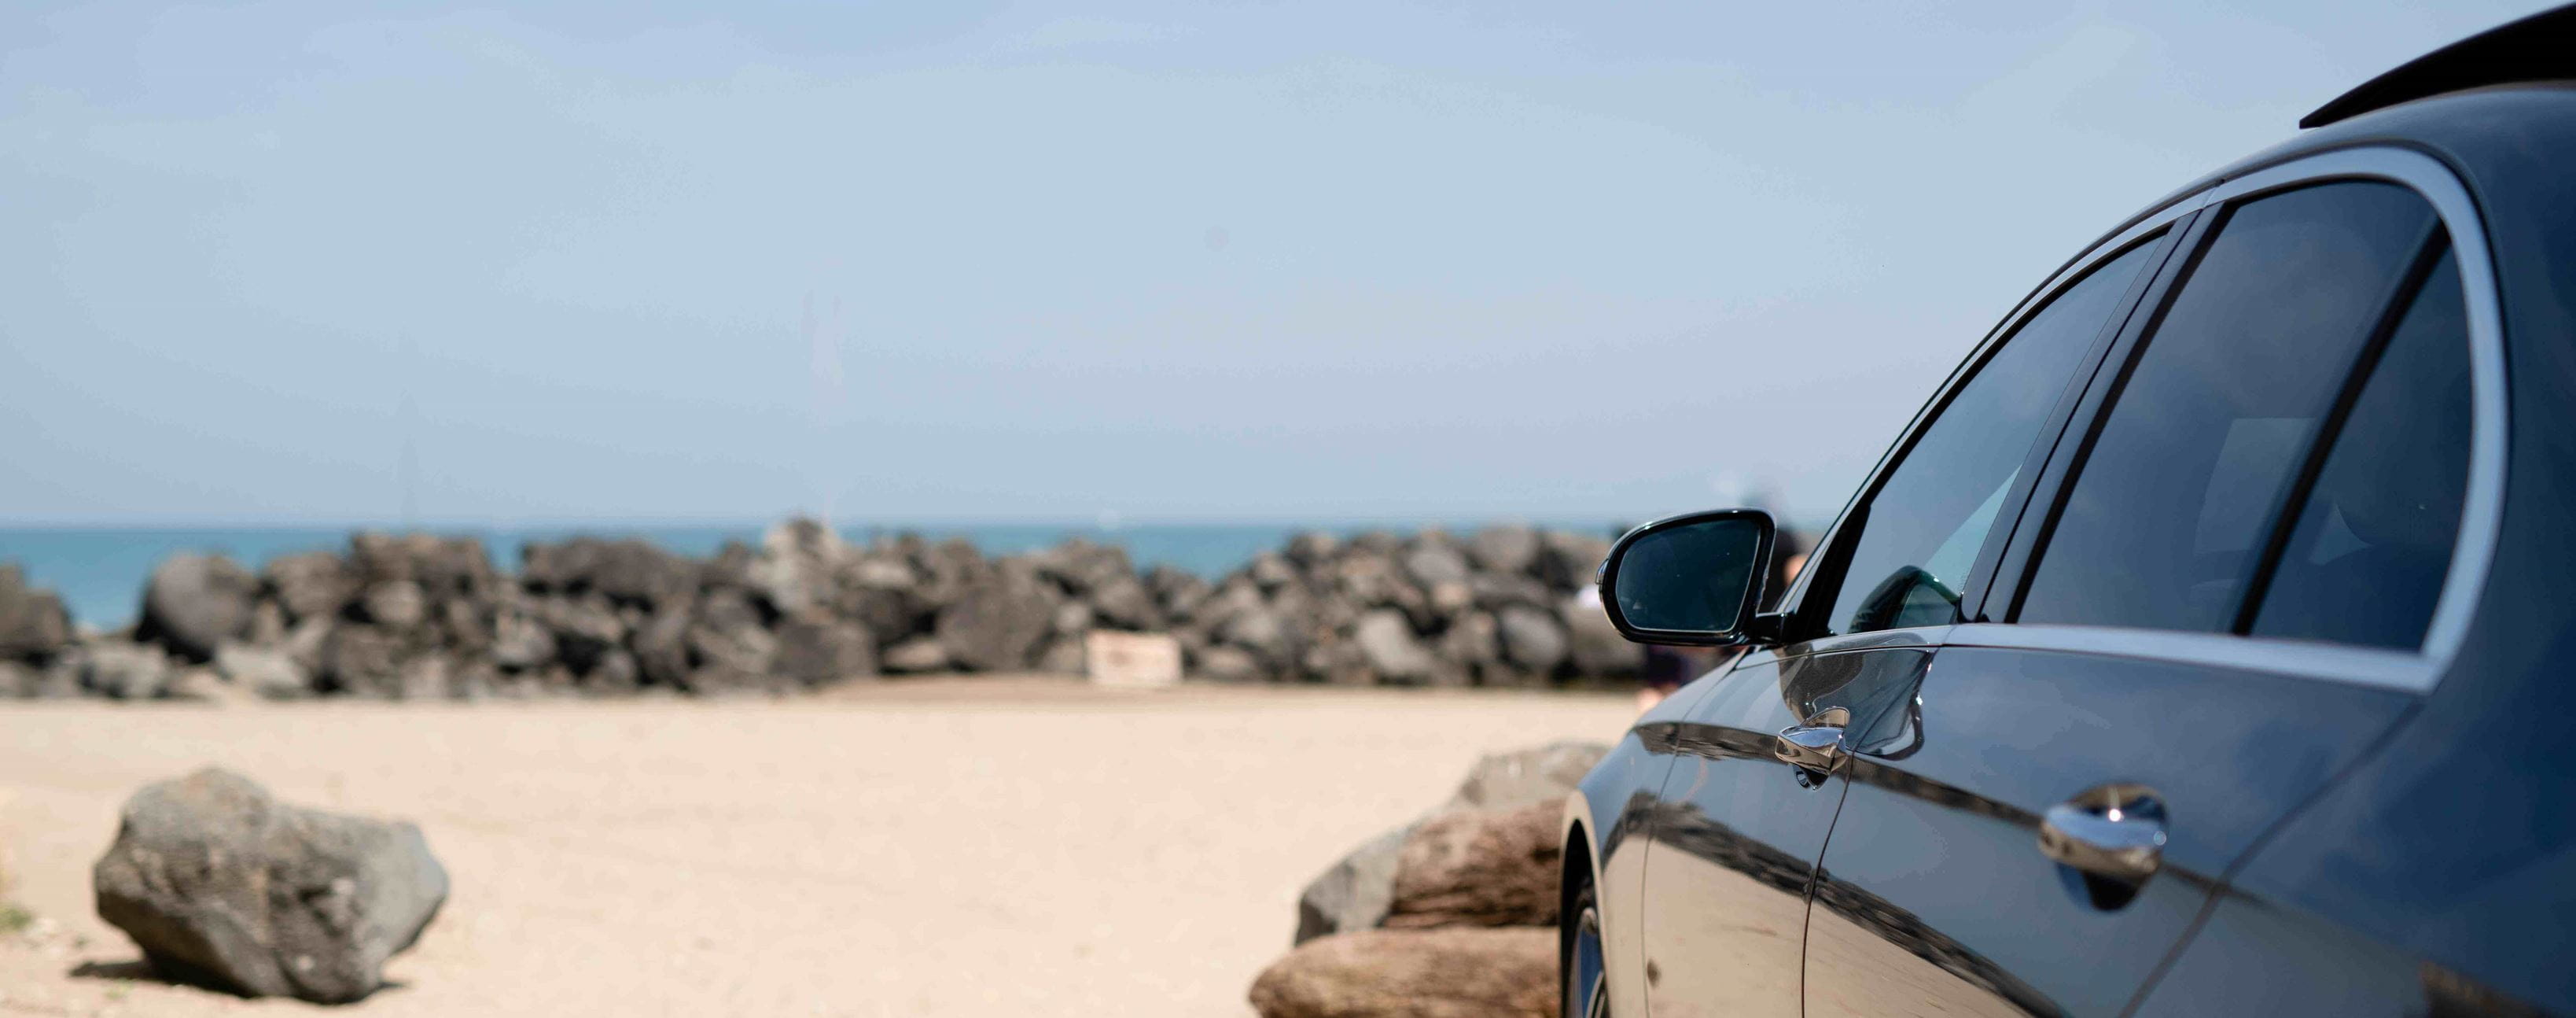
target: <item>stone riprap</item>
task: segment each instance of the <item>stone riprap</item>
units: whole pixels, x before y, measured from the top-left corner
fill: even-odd
[[[1596,537],[1513,526],[1449,533],[1303,534],[1215,581],[1169,567],[1136,569],[1122,548],[1076,539],[1033,553],[989,558],[968,542],[901,535],[858,545],[802,518],[771,527],[757,547],[733,542],[707,559],[679,555],[642,540],[581,537],[526,546],[516,573],[497,569],[478,540],[429,534],[356,533],[345,550],[282,556],[254,571],[216,555],[173,555],[152,572],[134,628],[106,635],[76,630],[53,593],[28,587],[15,567],[0,563],[0,698],[85,695],[132,700],[211,696],[421,699],[622,694],[658,690],[700,695],[777,694],[908,672],[1081,672],[1091,630],[1172,633],[1191,677],[1219,681],[1320,682],[1367,685],[1532,686],[1633,673],[1641,657],[1582,595],[1608,543]]]

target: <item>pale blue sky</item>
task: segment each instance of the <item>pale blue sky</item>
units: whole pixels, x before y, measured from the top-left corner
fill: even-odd
[[[1709,504],[1747,481],[1774,486],[1799,516],[1827,517],[1944,372],[2034,282],[2102,229],[2194,175],[2292,134],[2297,116],[2371,74],[2542,4],[2359,2],[2099,7],[1757,4],[836,5],[579,3],[466,9],[330,1],[0,13],[0,522],[390,522],[409,510],[430,521],[758,519],[797,509],[867,519],[1165,520],[1646,516]]]

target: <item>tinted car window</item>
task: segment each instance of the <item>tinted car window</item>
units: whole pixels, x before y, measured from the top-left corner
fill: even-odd
[[[2250,632],[2261,635],[2412,649],[2421,645],[2451,560],[2465,497],[2471,434],[2470,365],[2461,280],[2453,257],[2445,254],[2394,331],[2336,438],[2274,571]]]
[[[2390,295],[2435,220],[2424,200],[2394,184],[2351,182],[2317,186],[2256,200],[2235,210],[2209,245],[2133,363],[2080,471],[2026,591],[2020,621],[2193,630],[2231,629],[2244,587],[2320,421],[2333,404]]]
[[[1824,626],[1832,634],[1956,622],[1960,587],[2048,415],[2068,388],[2070,378],[2156,246],[2150,241],[2114,258],[2059,294],[2028,320],[1975,373],[1923,432],[1855,521],[1860,528]]]

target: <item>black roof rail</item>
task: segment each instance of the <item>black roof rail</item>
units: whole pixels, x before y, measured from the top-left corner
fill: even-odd
[[[2519,19],[2451,44],[2367,81],[2313,111],[2299,121],[2300,128],[2314,128],[2396,104],[2440,94],[2491,85],[2576,78],[2576,3]]]

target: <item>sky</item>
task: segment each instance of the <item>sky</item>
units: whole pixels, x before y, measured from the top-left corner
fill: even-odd
[[[469,7],[331,2],[11,7],[0,15],[0,524],[666,521],[751,519],[1269,521],[1639,518],[1761,497],[1805,522],[1828,520],[1944,375],[2037,281],[2117,221],[2201,173],[2290,136],[2301,113],[2406,59],[2544,4],[2373,0],[2232,5],[1339,3],[1051,5],[571,2]]]

